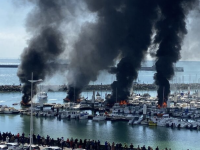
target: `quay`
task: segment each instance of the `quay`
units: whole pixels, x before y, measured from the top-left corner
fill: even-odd
[[[33,134],[33,145],[35,148],[36,149],[41,149],[41,150],[52,147],[57,147],[57,150],[63,149],[66,150],[92,150],[140,150],[154,150],[151,146],[147,146],[143,145],[144,146],[137,145],[130,143],[118,143],[107,141],[98,140],[88,139],[81,139],[73,138],[73,137],[65,139],[64,137],[59,137],[56,139],[51,138],[48,134],[46,137],[45,139],[45,137],[38,134],[37,135]],[[11,143],[16,143],[16,148],[18,147],[23,148],[28,147],[30,142],[28,137],[26,137],[24,133],[20,134],[19,133],[15,134],[10,133],[10,132],[3,133],[2,134],[0,130],[0,145],[5,145]],[[158,146],[154,149],[157,150]],[[171,150],[170,147],[169,150]]]
[[[170,85],[172,89],[176,87],[178,91],[179,90],[187,90],[189,86],[191,90],[192,89],[200,89],[200,83],[193,83],[189,84],[170,84]],[[21,85],[0,85],[0,92],[16,92],[21,91]],[[148,84],[142,83],[144,84],[133,84],[133,90],[157,90],[157,86],[154,84]],[[102,90],[104,91],[111,90],[111,88],[110,84],[105,84],[107,85],[87,85],[84,89],[84,91],[91,90],[97,90],[101,91]],[[47,91],[54,91],[50,89],[58,89],[56,90],[58,91],[67,91],[67,85],[42,85],[44,89],[45,88],[50,90]]]

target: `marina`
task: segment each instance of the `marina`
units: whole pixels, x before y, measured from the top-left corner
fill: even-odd
[[[74,111],[74,108],[70,111],[67,107],[70,104],[63,102],[62,98],[65,94],[65,92],[48,92],[48,98],[46,102],[49,103],[53,102],[55,107],[53,115],[51,107],[44,107],[43,113],[38,107],[38,114],[34,113],[33,120],[34,132],[35,134],[39,133],[43,135],[49,134],[55,138],[63,136],[64,137],[72,137],[92,139],[96,140],[101,138],[101,141],[118,142],[129,143],[127,144],[133,143],[135,146],[140,145],[152,146],[154,148],[158,146],[161,148],[165,148],[166,147],[174,149],[185,148],[182,144],[182,140],[186,138],[188,142],[189,148],[195,149],[197,146],[199,129],[195,128],[186,127],[182,127],[174,123],[174,126],[170,125],[161,125],[162,121],[158,122],[151,121],[155,124],[152,125],[149,118],[149,121],[142,119],[143,113],[142,109],[143,109],[142,105],[138,109],[139,111],[132,116],[127,113],[118,113],[118,110],[122,110],[121,106],[115,104],[111,110],[113,112],[107,113],[107,118],[97,121],[93,120],[93,110],[83,110],[77,109]],[[18,100],[21,96],[21,94],[17,92],[12,93],[1,93],[6,100],[0,104],[8,104],[8,106],[14,107],[19,110],[29,110],[29,111],[25,111],[23,115],[19,113],[17,114],[0,114],[0,118],[1,124],[4,128],[0,132],[6,131],[5,132],[9,131],[15,133],[20,132],[24,132],[27,136],[29,133],[30,117],[30,108],[25,108],[20,106]],[[56,106],[59,108],[60,116],[64,112],[73,111],[81,116],[84,118],[70,117],[59,117],[59,115],[56,115],[57,111]],[[175,118],[183,120],[189,122],[194,122],[193,118],[189,117],[182,118],[179,116],[173,116],[170,118]],[[93,91],[89,92],[83,92],[83,95],[90,95],[92,98]],[[174,109],[177,112],[185,112],[186,109],[180,108],[180,110]],[[134,123],[128,123],[131,119],[135,118]],[[125,106],[122,112],[126,112],[127,108]],[[126,119],[122,119],[122,114],[128,118]],[[162,110],[163,113],[163,109],[157,109],[157,113]],[[156,115],[152,113],[152,117],[153,119]],[[146,139],[145,141],[141,142],[141,139]],[[54,128],[58,132],[53,132]],[[17,105],[11,105],[15,103],[18,103]],[[67,106],[66,108],[62,108],[62,106]],[[190,115],[192,109],[189,109]],[[186,137],[185,134],[189,135],[191,136]],[[163,137],[158,133],[162,133]],[[88,117],[83,117],[85,114]],[[196,118],[197,121],[200,118]],[[109,135],[105,134],[109,132]],[[166,139],[168,142],[164,142]],[[132,115],[134,112],[132,110]],[[113,117],[108,117],[109,115]],[[171,111],[171,115],[173,114]],[[148,106],[147,111],[148,113]]]
[[[148,125],[152,125],[174,127],[181,128],[194,129],[199,130],[200,124],[200,93],[194,93],[190,95],[186,93],[181,93],[176,95],[173,95],[169,98],[167,106],[159,109],[157,102],[157,98],[151,96],[146,94],[140,96],[139,94],[133,94],[127,102],[123,102],[115,103],[112,107],[108,107],[105,101],[98,96],[92,103],[92,100],[83,100],[79,103],[69,102],[64,102],[63,104],[57,103],[43,103],[47,101],[47,98],[43,99],[37,96],[35,98],[40,102],[36,103],[33,103],[33,116],[40,117],[56,117],[59,119],[90,119],[99,121],[103,120],[120,121],[128,121],[129,125],[139,124]],[[6,105],[0,105],[0,114],[10,114],[31,115],[31,108],[23,108],[18,110],[13,107],[9,107]],[[87,111],[93,112],[90,115]],[[47,96],[47,93],[44,94]],[[95,97],[94,95],[91,97]]]
[[[48,134],[55,138],[63,136],[63,137],[89,139],[99,139],[103,142],[107,141],[116,143],[119,142],[128,144],[133,143],[134,147],[138,145],[142,146],[144,145],[153,147],[155,149],[157,146],[164,149],[165,147],[173,149],[198,149],[199,130],[194,128],[182,127],[179,124],[172,127],[162,126],[162,121],[152,122],[150,120],[141,122],[139,120],[142,115],[142,105],[136,109],[139,109],[138,114],[134,114],[130,115],[126,114],[129,119],[123,119],[121,118],[123,113],[118,113],[116,109],[109,113],[110,114],[116,116],[102,121],[95,121],[91,118],[95,115],[90,106],[89,110],[76,110],[80,112],[80,119],[59,118],[59,117],[47,112],[46,117],[41,114],[38,116],[33,116],[33,127],[35,135],[39,133],[44,136]],[[177,76],[170,83],[182,87],[180,88],[176,88],[172,87],[171,94],[176,93],[185,93],[185,96],[177,98],[177,108],[171,109],[171,118],[176,118],[188,122],[199,121],[198,115],[194,115],[199,109],[194,110],[194,108],[189,105],[197,107],[198,98],[194,104],[191,98],[187,102],[188,85],[190,85],[190,96],[194,93],[197,95],[198,85],[198,70],[195,72],[191,72],[189,67],[185,66],[182,61],[180,66],[184,66],[184,73],[180,72],[176,73]],[[19,113],[17,114],[0,114],[0,120],[2,128],[1,132],[24,133],[28,135],[30,131],[30,116],[27,114],[22,115]],[[6,105],[9,107],[13,107],[18,110],[24,110],[29,109],[27,112],[31,111],[28,107],[21,107],[20,102],[23,94],[19,91],[5,91],[0,93],[1,96],[0,101],[0,105]],[[153,90],[146,88],[147,83],[152,86],[152,79],[153,73],[144,71],[139,73],[139,78],[137,81],[140,88],[135,87],[134,93],[141,96],[147,93],[155,98],[157,95],[155,88]],[[48,96],[44,106],[48,106],[42,110],[50,110],[53,105],[61,107],[67,104],[63,100],[66,96],[66,91],[59,91],[56,87],[56,91],[46,91]],[[102,83],[102,78],[100,74],[98,81],[89,85],[92,90],[86,90],[81,93],[81,96],[90,99],[92,96],[95,84],[100,86],[95,90],[101,94],[104,100],[106,94],[110,94],[111,91],[104,89],[98,89],[103,85],[108,85],[114,78],[106,74],[107,78]],[[1,85],[8,85],[12,87],[14,82],[16,86],[20,84],[16,75],[17,68],[6,68],[2,69],[0,68],[1,75],[0,77]],[[132,123],[134,124],[129,124],[129,120],[133,116],[140,124]],[[174,96],[170,97],[172,107],[174,103]],[[188,66],[198,66],[198,63],[188,64]],[[60,108],[59,111],[70,111]],[[126,108],[123,112],[127,112],[130,110]],[[140,105],[145,101],[140,100]],[[147,105],[147,113],[150,107]],[[63,84],[58,82],[58,86]],[[34,103],[39,103],[36,99]],[[37,111],[41,111],[39,107]],[[53,111],[57,111],[56,107]],[[131,110],[132,114],[135,111]],[[151,117],[154,117],[153,112]],[[194,117],[192,119],[192,112]],[[178,84],[174,83],[178,81]],[[86,104],[82,106],[86,107]],[[77,105],[76,108],[80,108]],[[58,132],[54,132],[55,129]],[[87,117],[86,111],[88,115]],[[96,112],[97,116],[98,112]]]

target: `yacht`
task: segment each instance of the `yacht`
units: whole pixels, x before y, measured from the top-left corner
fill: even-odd
[[[70,111],[69,119],[70,117],[70,119],[74,119],[78,118],[80,113],[78,112],[80,111]]]
[[[82,120],[84,119],[88,119],[89,114],[86,112],[81,112],[79,115],[79,119]]]
[[[93,117],[94,122],[95,121],[97,121],[106,120],[106,116],[104,114],[100,114]]]
[[[42,100],[47,100],[48,97],[46,92],[39,92],[37,95],[39,101]]]

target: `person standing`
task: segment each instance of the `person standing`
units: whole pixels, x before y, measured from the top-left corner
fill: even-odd
[[[113,141],[111,148],[111,150],[115,150],[115,143]]]
[[[9,137],[7,135],[6,139],[6,143],[9,143]]]
[[[62,137],[60,141],[62,150],[63,150],[64,144],[64,138]]]
[[[3,138],[0,131],[0,141],[1,143]]]
[[[38,147],[40,144],[40,135],[38,133],[37,138]]]
[[[20,133],[19,135],[19,133],[16,135],[18,144],[19,144]]]
[[[132,143],[131,142],[130,149],[131,150],[133,150],[133,146],[134,147]]]
[[[156,150],[159,150],[158,146],[157,145]]]
[[[49,147],[49,141],[50,137],[51,136],[47,135],[46,142],[46,143]]]

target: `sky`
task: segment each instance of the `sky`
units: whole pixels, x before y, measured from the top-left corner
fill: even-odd
[[[26,31],[26,25],[25,27],[26,19],[26,18],[28,14],[31,10],[32,9],[32,5],[28,3],[23,0],[20,3],[15,0],[0,0],[0,7],[1,5],[0,14],[0,59],[20,59],[20,56],[23,51],[24,48],[27,47],[27,41],[32,37]],[[187,27],[188,33],[185,37],[182,48],[181,55],[181,61],[200,61],[200,27],[200,11],[196,10],[191,12],[188,16],[186,21],[187,23]],[[152,60],[152,59],[148,54],[147,57],[148,60]],[[92,16],[88,16],[89,19]]]

